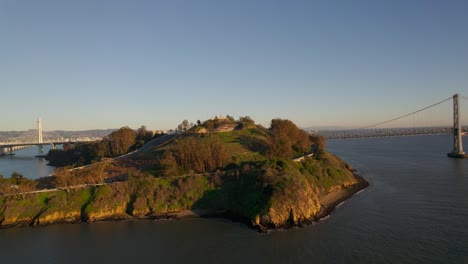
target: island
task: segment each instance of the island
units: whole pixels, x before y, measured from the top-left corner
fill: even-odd
[[[31,181],[18,173],[9,178],[0,177],[0,227],[28,226],[38,226],[56,223],[73,223],[115,220],[180,218],[187,217],[223,217],[243,222],[260,231],[301,226],[314,222],[329,214],[337,205],[368,186],[367,182],[356,174],[352,167],[336,156],[325,150],[325,141],[322,137],[302,131],[291,120],[273,119],[269,128],[258,125],[248,116],[235,119],[229,116],[213,118],[194,124],[184,121],[173,134],[151,134],[143,127],[135,131],[126,126],[112,133],[101,141],[67,146],[62,150],[52,150],[47,156],[52,165],[64,167],[56,169],[54,175]]]

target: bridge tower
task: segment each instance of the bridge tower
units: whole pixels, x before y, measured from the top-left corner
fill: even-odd
[[[447,154],[448,157],[457,158],[466,158],[468,157],[463,150],[462,135],[462,129],[460,121],[461,119],[460,113],[459,94],[455,94],[454,96],[453,94],[453,112],[454,124],[453,131],[454,143],[454,147],[453,151]]]
[[[38,142],[39,144],[43,143],[43,134],[42,123],[42,119],[40,118],[39,117],[37,121],[38,127]],[[42,145],[38,145],[39,153],[43,153],[43,147]]]

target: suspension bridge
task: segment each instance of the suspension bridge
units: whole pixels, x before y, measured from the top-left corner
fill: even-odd
[[[468,126],[462,126],[461,111],[461,105],[460,100],[468,100],[468,97],[467,97],[456,94],[451,97],[413,112],[367,126],[355,129],[321,131],[317,133],[328,140],[343,139],[373,138],[380,137],[390,137],[409,136],[430,135],[453,134],[453,150],[447,154],[448,157],[461,158],[467,158],[468,156],[463,150],[462,135],[468,135]],[[418,126],[405,124],[405,126],[394,125],[403,120],[407,120],[424,112],[426,112],[443,104],[451,100],[453,103],[452,109],[453,113],[453,125],[443,126]]]
[[[43,147],[49,145],[50,145],[52,149],[55,149],[57,145],[62,145],[68,143],[76,143],[79,141],[74,141],[63,137],[57,134],[56,138],[52,140],[44,140],[44,135],[42,125],[42,120],[40,117],[37,121],[37,140],[27,142],[23,142],[19,141],[15,142],[0,143],[0,156],[7,155],[14,155],[14,152],[18,150],[34,146],[38,146],[38,153],[43,155]],[[84,142],[82,140],[78,142]]]
[[[462,125],[461,112],[461,100],[468,100],[468,97],[456,94],[441,101],[415,111],[378,123],[356,129],[322,131],[318,132],[319,135],[324,136],[327,140],[344,139],[372,138],[379,137],[388,137],[411,136],[428,135],[453,134],[453,150],[447,154],[448,157],[461,158],[468,158],[468,154],[464,153],[462,140],[464,135],[468,135],[468,127]],[[411,119],[420,114],[429,111],[449,101],[454,102],[451,108],[453,120],[452,124],[445,126],[418,126],[415,124],[398,125],[398,121]],[[50,145],[54,150],[57,145],[62,145],[66,143],[77,143],[75,142],[64,138],[59,135],[55,140],[43,140],[42,120],[39,118],[37,122],[37,139],[33,142],[16,142],[0,143],[0,155],[12,155],[17,150],[33,146],[37,146],[41,155],[43,146]],[[428,119],[432,119],[431,115]],[[444,120],[448,120],[445,116]]]

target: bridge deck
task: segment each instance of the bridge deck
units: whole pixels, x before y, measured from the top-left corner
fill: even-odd
[[[60,145],[68,143],[73,143],[88,142],[92,142],[90,141],[57,141],[53,142],[33,143],[18,143],[4,144],[0,144],[0,147],[8,147],[27,146],[37,146],[56,145]]]

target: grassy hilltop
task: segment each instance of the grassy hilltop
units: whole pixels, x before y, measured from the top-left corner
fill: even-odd
[[[0,225],[4,227],[25,224],[39,225],[61,222],[95,221],[113,219],[169,217],[185,210],[225,216],[242,220],[262,230],[303,224],[317,219],[330,210],[329,205],[321,203],[321,199],[332,193],[349,187],[364,186],[364,182],[355,176],[351,168],[337,157],[325,151],[323,138],[310,136],[288,120],[274,119],[268,129],[256,125],[248,116],[236,121],[231,118],[209,120],[192,127],[181,128],[184,133],[154,147],[147,147],[126,159],[71,172],[66,170],[57,173],[52,183],[63,188],[63,191],[35,194],[7,196],[0,199]],[[118,182],[85,188],[71,188],[79,184],[105,183],[114,178],[119,178]]]

